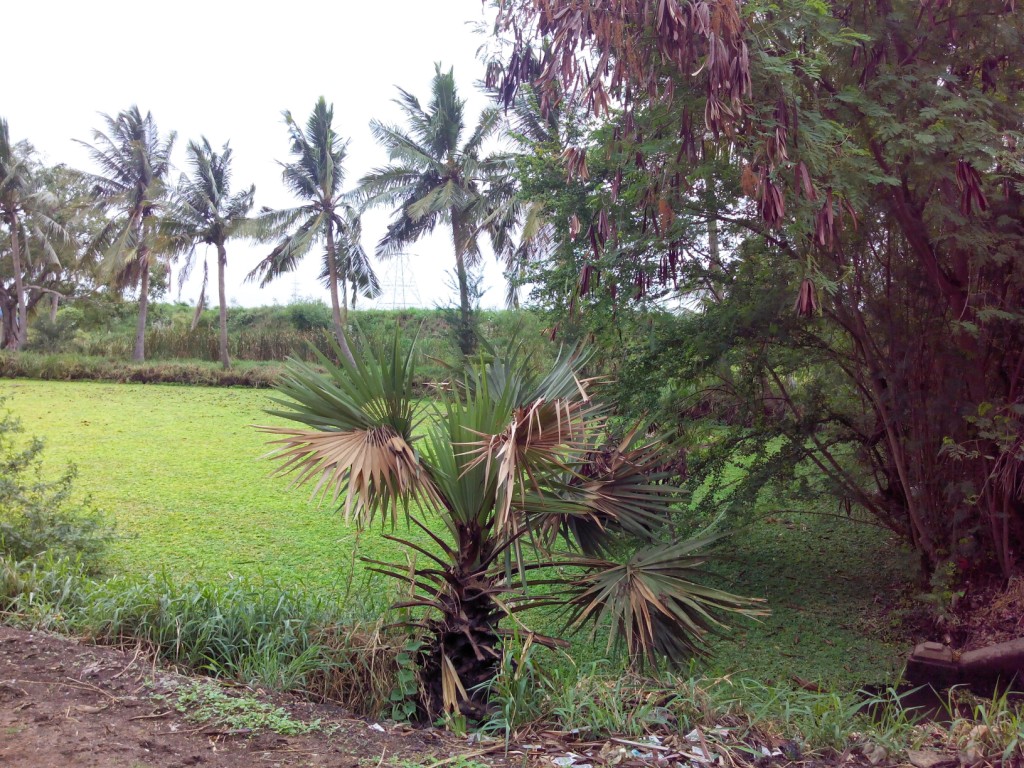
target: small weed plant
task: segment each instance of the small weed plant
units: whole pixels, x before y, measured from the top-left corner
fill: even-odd
[[[198,723],[209,723],[229,731],[255,732],[268,731],[290,736],[306,734],[322,729],[320,719],[307,722],[295,719],[285,710],[249,695],[235,696],[227,694],[215,683],[204,681],[193,681],[178,690],[174,696],[174,707],[190,721]]]

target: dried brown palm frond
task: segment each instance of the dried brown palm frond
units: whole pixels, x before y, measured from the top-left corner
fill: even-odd
[[[496,471],[498,508],[495,515],[494,529],[513,535],[520,529],[512,514],[513,501],[523,496],[528,485],[531,490],[539,491],[541,479],[553,471],[571,471],[568,463],[575,462],[586,450],[586,435],[588,428],[593,429],[593,423],[588,424],[587,415],[592,409],[589,401],[560,398],[550,401],[540,398],[531,403],[515,408],[511,419],[503,431],[495,435],[481,435],[479,440],[459,444],[466,449],[464,455],[473,457],[465,471],[483,464],[489,472]]]
[[[336,504],[343,491],[347,491],[344,508],[346,522],[354,518],[360,525],[368,522],[366,515],[360,514],[370,505],[380,502],[386,509],[391,501],[430,493],[415,451],[395,429],[387,425],[367,429],[338,432],[326,432],[278,427],[260,427],[261,431],[284,436],[271,442],[281,447],[270,455],[281,462],[274,474],[278,475],[297,472],[293,485],[304,484],[319,475],[312,495],[323,500],[331,492],[331,502]]]

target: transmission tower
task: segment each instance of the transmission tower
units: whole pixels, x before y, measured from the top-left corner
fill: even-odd
[[[385,306],[389,300],[391,309],[405,309],[411,306],[421,306],[421,299],[415,281],[408,276],[408,263],[410,255],[406,253],[399,253],[390,257],[386,262],[381,281],[381,304]]]

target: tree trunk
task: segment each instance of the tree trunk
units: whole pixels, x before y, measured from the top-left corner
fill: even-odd
[[[218,261],[219,320],[219,353],[221,365],[225,370],[230,368],[230,362],[228,350],[227,311],[225,282],[226,252],[224,243],[217,243]]]
[[[51,300],[49,314],[50,324],[56,324],[57,316],[59,305],[59,296],[55,291],[49,295]]]
[[[143,253],[140,257],[141,269],[139,303],[139,311],[135,343],[132,360],[136,362],[145,362],[145,336],[148,307],[149,275],[149,256],[148,249],[143,249]]]
[[[453,215],[452,226],[460,304],[459,327],[457,331],[458,344],[463,355],[470,356],[476,349],[476,334],[473,326],[472,309],[470,302],[468,273],[464,259],[465,244],[462,238],[461,226],[458,217]]]
[[[16,211],[11,210],[8,216],[8,222],[11,229],[11,240],[16,306],[16,315],[13,325],[13,337],[7,339],[7,346],[16,350],[22,350],[27,340],[27,314],[23,281],[20,248],[20,239],[18,233],[18,219]]]
[[[461,525],[458,532],[459,544],[459,562],[451,568],[447,579],[448,589],[437,598],[443,609],[441,617],[427,622],[432,641],[423,654],[421,670],[423,685],[422,712],[430,722],[454,708],[473,722],[483,720],[487,713],[487,684],[501,671],[501,639],[497,631],[502,612],[493,599],[496,588],[487,572],[487,567],[479,565],[488,559],[483,551],[485,534],[478,527]],[[454,672],[461,686],[454,702],[445,702],[443,679]]]
[[[0,323],[0,347],[7,348],[13,346],[14,332],[14,326],[17,313],[17,306],[13,296],[6,291],[0,290],[0,315],[2,315],[2,323]]]
[[[719,235],[717,215],[718,210],[716,204],[708,220],[709,266],[709,273],[714,276],[708,280],[707,284],[716,304],[723,303],[723,293],[716,281],[721,280],[724,271],[722,265],[720,254]]]
[[[338,279],[333,225],[328,220],[327,231],[327,257],[333,320],[335,335],[342,352],[348,361],[354,365],[354,359],[343,330],[344,326],[340,306],[338,287]]]

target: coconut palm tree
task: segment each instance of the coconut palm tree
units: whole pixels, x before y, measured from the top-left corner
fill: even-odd
[[[437,401],[424,401],[415,389],[416,345],[404,353],[397,332],[390,348],[372,351],[366,343],[355,345],[358,359],[335,366],[322,356],[325,372],[293,360],[277,385],[284,408],[271,412],[300,426],[262,428],[275,436],[280,472],[296,472],[298,483],[313,481],[318,492],[337,503],[342,497],[345,515],[364,528],[380,515],[394,526],[401,514],[431,542],[427,545],[389,535],[421,559],[415,566],[370,561],[376,570],[407,582],[415,596],[402,604],[422,610],[417,625],[427,638],[421,662],[421,712],[431,718],[447,712],[478,718],[486,711],[487,684],[498,673],[504,640],[517,628],[527,633],[518,614],[525,608],[542,604],[562,606],[570,630],[603,625],[635,662],[680,661],[700,650],[706,633],[720,627],[718,612],[758,613],[756,602],[700,585],[694,578],[707,557],[701,550],[707,541],[673,541],[669,524],[679,491],[660,482],[669,447],[644,438],[640,428],[609,444],[603,425],[609,411],[590,397],[596,383],[581,378],[582,355],[563,355],[546,375],[535,375],[515,348],[476,358]],[[559,639],[530,635],[534,642],[556,645]],[[548,586],[543,593],[530,592],[535,581]]]
[[[253,222],[247,217],[253,206],[255,186],[231,195],[231,169],[232,151],[226,142],[220,153],[214,150],[206,138],[202,136],[200,142],[190,141],[186,150],[191,176],[182,176],[161,224],[161,233],[166,237],[168,250],[186,257],[178,278],[183,284],[194,266],[197,245],[215,246],[217,253],[219,316],[219,356],[222,367],[229,368],[225,271],[227,261],[226,242],[233,237],[246,234]],[[204,259],[204,277],[200,297],[197,303],[197,316],[204,304],[208,273]]]
[[[399,88],[400,97],[395,100],[406,116],[406,127],[388,125],[374,119],[370,124],[376,140],[388,151],[390,165],[373,170],[360,180],[360,194],[366,206],[396,205],[393,220],[377,247],[377,256],[386,257],[395,255],[443,223],[451,229],[460,306],[459,344],[464,354],[471,354],[477,343],[473,327],[469,270],[478,264],[481,257],[479,237],[482,232],[489,234],[496,252],[501,257],[511,246],[504,207],[510,200],[507,182],[515,163],[510,155],[498,153],[484,154],[484,143],[502,128],[502,116],[497,108],[486,109],[466,139],[465,101],[458,97],[452,69],[445,73],[437,63],[431,86],[431,99],[425,110],[415,96]]]
[[[27,142],[11,143],[8,122],[0,117],[0,223],[6,225],[9,236],[14,295],[13,302],[4,302],[7,310],[3,319],[3,343],[5,347],[21,350],[27,341],[27,325],[28,301],[24,279],[31,258],[30,239],[42,249],[47,264],[60,268],[54,245],[57,241],[66,242],[70,239],[66,229],[54,217],[56,198],[36,179],[32,162],[33,149]]]
[[[102,230],[95,246],[102,253],[104,273],[111,276],[116,289],[137,287],[139,291],[139,316],[132,360],[145,360],[145,334],[152,264],[157,254],[155,247],[160,212],[165,205],[168,191],[166,182],[170,167],[170,155],[176,136],[174,131],[162,138],[150,112],[143,116],[138,107],[134,105],[114,117],[102,114],[108,132],[93,130],[93,144],[82,142],[101,171],[96,174],[85,174],[91,185],[94,197],[111,214],[108,224]]]
[[[347,291],[343,291],[339,299],[339,283],[346,287],[349,281],[370,298],[380,293],[379,283],[359,242],[358,215],[347,194],[342,191],[347,144],[333,130],[333,105],[328,106],[324,98],[320,96],[304,129],[297,124],[288,110],[282,113],[289,131],[294,162],[283,164],[283,179],[289,191],[307,202],[301,206],[280,211],[265,210],[260,217],[263,227],[272,233],[285,233],[273,251],[255,267],[246,279],[259,280],[262,287],[279,276],[295,269],[299,259],[317,242],[325,243],[323,275],[330,291],[335,334],[344,356],[352,358],[343,329],[347,321]]]

